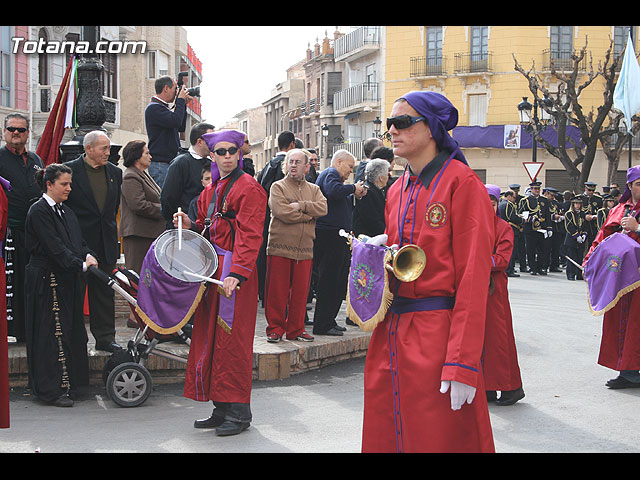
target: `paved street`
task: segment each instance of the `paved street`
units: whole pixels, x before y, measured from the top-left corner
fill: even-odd
[[[250,429],[237,437],[218,438],[212,430],[192,429],[193,419],[208,416],[211,406],[181,398],[181,385],[157,385],[146,403],[136,408],[120,408],[110,401],[102,387],[95,387],[70,409],[44,406],[23,395],[20,389],[12,393],[10,429],[0,430],[0,452],[132,452],[328,452],[347,453],[360,451],[364,359],[356,359],[275,381],[255,382],[252,399],[253,422]],[[513,407],[490,406],[496,448],[499,453],[578,452],[640,452],[640,390],[609,390],[603,384],[618,374],[597,365],[601,318],[590,315],[586,301],[585,282],[569,282],[563,274],[555,273],[544,278],[526,275],[510,280],[510,292],[519,357],[526,397]]]

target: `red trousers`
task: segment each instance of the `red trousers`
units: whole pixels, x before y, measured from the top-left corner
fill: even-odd
[[[288,339],[294,339],[305,332],[304,322],[306,310],[306,303],[311,279],[312,259],[304,260],[295,260],[279,256],[269,255],[267,259],[265,290],[265,314],[267,322],[266,334],[275,333]]]

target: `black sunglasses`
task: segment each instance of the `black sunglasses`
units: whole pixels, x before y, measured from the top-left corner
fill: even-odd
[[[404,129],[408,128],[418,122],[422,121],[426,121],[426,118],[421,116],[415,117],[406,114],[395,117],[387,118],[386,123],[388,130],[393,126],[397,129]]]
[[[13,133],[13,132],[17,131],[20,133],[25,133],[27,130],[27,128],[22,127],[18,127],[8,126],[10,127],[6,127],[6,130]]]
[[[220,156],[224,156],[228,153],[232,155],[236,153],[239,149],[236,147],[231,147],[227,149],[225,148],[221,148],[214,150],[214,154],[215,153]]]

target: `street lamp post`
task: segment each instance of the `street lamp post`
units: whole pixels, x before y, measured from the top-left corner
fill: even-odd
[[[525,130],[532,134],[532,161],[537,163],[537,146],[536,133],[543,130],[552,122],[553,118],[551,114],[544,108],[540,108],[540,118],[538,115],[538,107],[544,104],[549,110],[552,106],[552,102],[546,94],[541,101],[534,97],[534,104],[529,103],[526,97],[522,97],[523,101],[517,106],[520,118],[520,123]]]
[[[328,142],[329,128],[327,124],[323,124],[321,128],[322,135],[323,141],[322,140],[323,155],[321,155],[325,160],[325,166],[323,166],[323,169],[326,165],[326,160],[328,157]]]

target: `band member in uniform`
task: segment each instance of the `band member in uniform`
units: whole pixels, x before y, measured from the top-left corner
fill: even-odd
[[[253,358],[253,343],[256,323],[258,296],[258,277],[256,271],[256,262],[261,244],[267,200],[266,192],[253,177],[242,170],[240,151],[245,137],[244,133],[232,130],[224,130],[203,135],[215,161],[212,165],[212,182],[202,192],[198,201],[198,218],[194,225],[184,212],[174,214],[174,225],[178,226],[178,214],[182,217],[183,226],[203,233],[218,251],[219,264],[216,274],[224,284],[222,293],[215,287],[209,286],[195,313],[183,395],[196,401],[213,401],[214,409],[210,417],[195,421],[195,428],[216,428],[216,435],[222,436],[238,434],[248,428],[252,419],[250,404]]]
[[[27,300],[25,306],[28,367],[31,386],[35,394],[41,401],[62,407],[73,406],[73,395],[78,387],[89,384],[89,372],[87,346],[88,337],[84,323],[83,308],[85,290],[81,272],[99,264],[84,242],[78,220],[72,209],[62,205],[71,190],[72,169],[63,164],[52,164],[36,173],[36,179],[44,192],[43,197],[30,207],[25,224],[26,245],[30,253],[30,259],[26,269]]]
[[[606,385],[611,389],[630,388],[640,388],[640,291],[636,289],[630,291],[620,298],[615,306],[604,313],[602,334],[598,364],[620,372],[619,376],[608,381]],[[610,212],[605,223],[598,233],[585,258],[584,266],[596,247],[606,238],[616,232],[621,231],[628,234],[630,238],[640,243],[640,225],[638,221],[640,214],[640,166],[636,166],[627,170],[627,180],[626,189],[617,205]]]
[[[512,405],[524,398],[524,394],[518,361],[508,291],[508,278],[506,272],[513,252],[513,231],[508,223],[496,215],[494,219],[495,235],[495,244],[492,258],[492,267],[487,304],[485,335],[482,362],[487,400],[492,401],[501,406]],[[491,185],[486,185],[492,205],[496,208],[500,192],[499,186]],[[497,391],[502,393],[497,399]]]
[[[491,452],[495,451],[481,368],[481,360],[491,262],[494,242],[494,215],[484,185],[469,167],[458,145],[447,132],[457,125],[458,112],[446,97],[433,91],[409,92],[394,103],[387,125],[396,155],[407,159],[406,171],[389,189],[385,211],[388,245],[417,244],[427,253],[426,265],[420,277],[412,282],[400,282],[391,275],[389,286],[395,297],[384,319],[373,330],[365,366],[363,436],[362,451],[367,452]]]
[[[579,265],[582,261],[584,246],[587,236],[584,217],[585,215],[582,209],[582,198],[579,196],[572,198],[569,210],[565,214],[564,224],[566,232],[564,242],[566,253],[569,258]],[[582,271],[574,265],[571,261],[567,261],[566,275],[568,280],[583,280]]]
[[[519,273],[526,273],[530,271],[528,265],[526,255],[526,247],[523,230],[523,226],[521,223],[519,231],[514,231],[515,237],[514,253],[519,265]],[[515,196],[514,202],[516,206],[516,214],[517,212],[517,208],[524,196],[519,193],[521,188],[520,184],[510,184],[509,189],[514,192]]]
[[[509,265],[507,271],[508,277],[519,277],[519,274],[515,273],[515,262],[518,254],[517,249],[518,243],[523,241],[522,238],[522,232],[523,218],[517,213],[516,195],[513,190],[508,190],[505,194],[504,219],[512,228],[514,235],[514,245]]]
[[[598,210],[596,214],[597,218],[597,226],[598,232],[602,228],[611,210],[616,204],[616,199],[609,194],[603,195],[603,207]]]
[[[549,202],[545,197],[540,195],[541,182],[535,181],[530,184],[530,194],[521,200],[518,207],[518,213],[526,217],[523,228],[524,235],[527,254],[527,259],[531,275],[547,275],[548,259],[549,254],[545,241],[550,230],[549,215]]]
[[[550,231],[551,235],[546,238],[547,248],[549,255],[548,263],[549,267],[549,272],[561,272],[559,267],[560,263],[560,249],[564,240],[564,236],[560,234],[565,230],[560,228],[560,225],[563,221],[563,217],[560,204],[555,197],[558,190],[552,187],[547,187],[543,190],[543,194],[549,201],[549,223],[551,227]]]
[[[588,251],[598,232],[597,217],[597,211],[603,207],[603,200],[601,196],[595,193],[595,191],[597,184],[593,182],[584,182],[585,189],[583,194],[581,195],[583,203],[582,207],[585,214],[585,226],[587,234],[587,239],[585,243],[585,250],[584,255]]]

